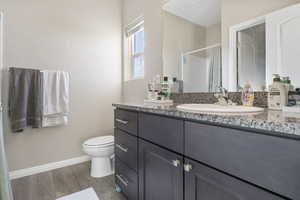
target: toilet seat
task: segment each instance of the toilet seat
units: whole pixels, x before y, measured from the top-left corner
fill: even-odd
[[[83,143],[83,146],[90,147],[103,147],[110,146],[114,144],[114,137],[112,136],[102,136],[98,137],[92,138],[88,140]]]

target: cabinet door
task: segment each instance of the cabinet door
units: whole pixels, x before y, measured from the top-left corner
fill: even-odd
[[[183,200],[183,170],[182,165],[183,161],[183,157],[142,140],[139,140],[139,200]]]
[[[266,16],[266,41],[267,55],[266,59],[267,65],[268,83],[272,83],[272,74],[276,73],[283,75],[290,76],[291,79],[294,85],[298,87],[300,86],[300,81],[299,77],[300,73],[299,63],[300,41],[300,4],[297,4],[272,13]]]
[[[201,164],[187,159],[185,162],[185,200],[253,200],[255,199],[260,200],[281,200],[283,199],[266,191],[227,175],[213,169]]]

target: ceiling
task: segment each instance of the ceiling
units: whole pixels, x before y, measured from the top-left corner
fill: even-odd
[[[205,27],[221,23],[221,0],[168,0],[164,6],[163,7],[164,10],[172,14],[185,19],[201,26],[205,26]]]

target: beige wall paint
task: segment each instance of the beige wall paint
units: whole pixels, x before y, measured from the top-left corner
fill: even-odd
[[[0,3],[0,7],[5,13],[5,51],[4,57],[5,67],[36,67],[42,69],[56,69],[70,72],[71,76],[70,118],[68,126],[40,129],[28,129],[24,132],[15,134],[11,133],[8,127],[8,120],[6,116],[4,126],[5,130],[5,139],[10,170],[15,170],[67,159],[83,155],[81,147],[83,141],[91,137],[96,136],[111,134],[113,130],[113,113],[112,102],[120,101],[121,95],[121,0],[41,0],[29,0],[25,1],[13,0],[4,0]],[[7,89],[7,74],[4,82]],[[4,99],[7,109],[7,94]]]
[[[213,26],[206,27],[206,46],[209,46],[214,45],[218,43],[221,43],[222,38],[221,33],[222,35],[222,31],[221,29],[222,25],[221,24],[217,24],[215,25],[211,25]]]
[[[146,87],[149,80],[157,74],[162,74],[162,27],[163,29],[162,22],[163,20],[161,8],[164,0],[124,0],[123,5],[123,28],[129,23],[139,16],[144,16],[145,24],[145,75],[144,79],[133,80],[124,82],[123,85],[123,101],[127,102],[142,103],[146,95]]]
[[[257,17],[267,14],[271,12],[285,7],[296,3],[300,3],[300,0],[242,0],[244,1],[238,0],[222,0],[222,54],[223,62],[222,60],[223,70],[223,76],[226,77],[228,76],[228,62],[229,40],[229,28],[232,26]],[[224,86],[228,88],[228,82]],[[226,81],[227,79],[222,78]]]
[[[182,18],[169,13],[164,11],[163,14],[163,70],[163,74],[170,77],[174,77],[181,78],[181,67],[182,63],[181,58],[182,53],[186,53],[186,52],[198,49],[205,47],[206,43],[206,29],[203,27],[192,23]]]

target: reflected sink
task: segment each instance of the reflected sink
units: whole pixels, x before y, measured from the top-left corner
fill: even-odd
[[[264,111],[264,108],[254,107],[239,106],[229,105],[208,104],[183,104],[178,106],[177,105],[177,109],[181,111],[198,113],[209,114],[218,114],[222,115],[226,114],[233,115],[257,114]]]

